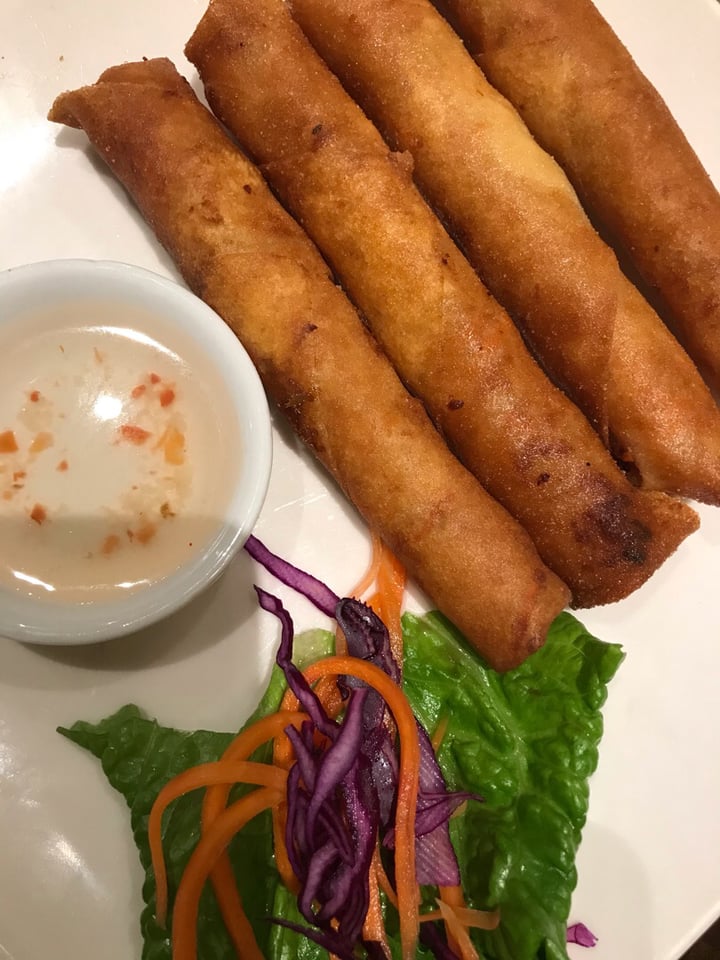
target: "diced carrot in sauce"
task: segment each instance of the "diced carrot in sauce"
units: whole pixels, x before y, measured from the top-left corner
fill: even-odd
[[[161,381],[161,377],[158,374],[154,373],[150,373],[149,375],[149,379],[152,384],[157,384]]]
[[[52,446],[54,442],[54,439],[52,434],[46,431],[41,431],[36,435],[31,444],[29,449],[30,453],[39,453]]]
[[[135,386],[131,392],[131,396],[133,399],[137,399],[145,393],[147,388],[145,384],[139,384]]]
[[[29,394],[29,398],[31,402],[35,403],[39,401],[41,396],[39,390],[34,390]]]
[[[30,514],[30,518],[35,522],[40,525],[47,519],[47,512],[45,508],[40,504],[35,504]]]
[[[68,469],[68,464],[67,460],[63,459],[58,464],[56,469],[61,472],[67,471]]]
[[[120,546],[121,542],[119,537],[114,534],[110,534],[104,540],[100,551],[105,555],[109,555],[116,551]]]
[[[11,430],[0,432],[0,453],[12,453],[17,451],[18,447],[14,432]]]
[[[15,471],[13,474],[13,481],[17,481],[26,477],[26,471],[22,470],[18,470],[20,471]]]
[[[143,545],[148,543],[155,535],[157,531],[154,523],[150,522],[147,522],[135,531],[135,538]]]
[[[170,405],[174,402],[175,398],[175,393],[173,389],[168,387],[162,390],[159,396],[160,403],[162,407],[166,407]]]
[[[120,431],[122,438],[137,445],[140,445],[146,442],[150,435],[149,431],[145,430],[139,426],[128,424],[121,425]]]
[[[185,460],[185,438],[183,433],[173,426],[168,426],[157,443],[156,448],[163,448],[165,462],[174,465],[182,465]]]

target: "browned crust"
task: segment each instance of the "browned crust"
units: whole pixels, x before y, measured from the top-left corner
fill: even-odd
[[[676,329],[685,347],[712,384],[720,390],[720,195],[666,105],[591,0],[443,0],[437,5],[447,11],[492,83],[517,107],[534,135],[562,165],[584,201],[630,255],[647,283],[658,290],[672,311]]]
[[[694,365],[657,316],[624,277],[613,254],[593,230],[561,168],[534,141],[514,108],[488,83],[456,35],[427,0],[291,0],[292,13],[326,61],[395,147],[412,152],[416,182],[451,227],[490,289],[520,323],[545,367],[594,421],[615,452],[636,469],[646,487],[720,503],[720,413]]]
[[[488,293],[415,188],[404,155],[391,154],[377,132],[311,48],[281,0],[213,0],[186,48],[187,57],[198,67],[211,107],[263,170],[276,193],[319,246],[407,385],[420,397],[453,449],[481,482],[528,530],[546,564],[570,586],[576,607],[616,601],[640,586],[698,523],[690,508],[637,492],[622,475],[582,414],[550,383],[528,353],[511,320]],[[277,77],[285,70],[293,83],[277,84]]]
[[[299,227],[276,203],[256,170],[231,143],[168,61],[157,60],[111,68],[95,85],[59,96],[49,118],[82,127],[175,259],[190,286],[223,316],[251,354],[271,395],[369,523],[394,550],[417,581],[494,667],[503,670],[518,664],[543,642],[550,622],[568,600],[568,589],[542,564],[525,532],[450,454],[419,405],[406,391],[347,301],[329,277],[327,266]]]

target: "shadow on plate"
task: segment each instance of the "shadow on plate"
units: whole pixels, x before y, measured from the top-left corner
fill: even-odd
[[[241,552],[231,563],[219,580],[179,611],[160,622],[133,634],[96,644],[57,646],[24,645],[21,656],[0,657],[3,662],[3,683],[34,688],[52,688],[66,685],[68,677],[43,669],[43,665],[59,664],[77,670],[97,672],[132,672],[175,663],[195,656],[215,646],[232,634],[240,631],[245,623],[254,617],[258,609],[255,595],[252,589],[254,566],[248,556]]]

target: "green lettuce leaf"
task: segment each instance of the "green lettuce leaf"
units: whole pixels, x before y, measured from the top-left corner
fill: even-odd
[[[574,858],[587,810],[588,778],[596,766],[606,688],[622,658],[621,649],[595,641],[573,617],[564,613],[552,626],[546,646],[517,670],[501,676],[483,665],[441,614],[403,617],[406,648],[404,675],[406,692],[420,720],[431,732],[442,718],[449,719],[439,758],[449,784],[482,793],[486,802],[469,804],[465,813],[453,820],[451,827],[469,901],[477,907],[501,907],[503,921],[498,931],[477,936],[486,960],[559,960],[566,957],[565,926],[575,879]],[[141,923],[144,941],[143,960],[172,960],[168,934],[154,920],[154,884],[147,840],[147,821],[154,798],[167,781],[192,765],[218,759],[233,735],[203,731],[188,733],[160,726],[131,705],[97,724],[79,723],[60,732],[98,757],[111,784],[125,797],[131,812],[132,829],[146,875]],[[273,866],[270,815],[261,815],[248,825],[229,848],[239,887],[260,946],[268,960],[326,960],[327,953],[300,935],[267,922],[271,915],[302,922],[293,897],[279,883]],[[197,839],[201,797],[197,792],[178,800],[164,818],[163,830],[171,897]],[[197,929],[201,960],[232,960],[234,954],[210,890],[204,891]],[[296,661],[300,666],[329,652],[333,638],[326,631],[311,631],[296,638]],[[267,691],[249,722],[277,709],[286,685],[281,672],[274,667]],[[393,956],[399,957],[399,943],[392,937]],[[430,957],[421,947],[417,960]],[[268,759],[261,750],[255,758]]]
[[[442,717],[449,720],[438,758],[451,788],[465,788],[483,795],[484,803],[469,803],[464,815],[452,820],[451,829],[469,903],[480,908],[500,907],[502,922],[496,931],[477,934],[477,941],[488,960],[548,960],[566,957],[566,924],[576,877],[574,861],[588,807],[588,779],[596,768],[607,686],[624,656],[620,648],[594,639],[575,618],[565,612],[554,622],[545,646],[515,671],[500,675],[483,665],[458,633],[439,613],[420,618],[406,615],[403,621],[406,642],[404,676],[406,693],[422,723],[432,732]]]

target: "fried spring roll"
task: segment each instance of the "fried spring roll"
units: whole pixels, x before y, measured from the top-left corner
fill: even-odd
[[[442,0],[437,5],[447,11],[490,80],[518,109],[533,134],[564,168],[587,207],[625,249],[648,284],[658,290],[671,312],[679,338],[711,384],[720,390],[720,195],[662,99],[590,0]]]
[[[492,292],[517,320],[547,371],[587,413],[619,459],[635,470],[646,488],[664,490],[716,504],[720,503],[720,413],[693,363],[647,303],[623,276],[613,252],[598,238],[560,166],[537,145],[514,108],[489,85],[455,33],[427,0],[290,0],[293,14],[320,53],[394,147],[412,152],[416,181],[447,222]]]
[[[312,49],[281,0],[213,0],[185,51],[199,70],[212,109],[259,165],[278,195],[318,245],[407,385],[424,401],[432,417],[466,466],[529,532],[546,564],[571,587],[575,607],[615,601],[640,585],[698,522],[689,507],[662,494],[641,494],[622,475],[583,415],[545,376],[526,349],[510,318],[493,300],[415,188],[405,158],[391,155],[381,137]],[[283,71],[290,79],[288,84],[276,84]]]
[[[156,60],[110,68],[96,84],[58,97],[49,118],[82,129],[134,199],[192,288],[216,309],[241,339],[257,366],[266,387],[309,447],[331,472],[362,515],[396,553],[417,581],[497,670],[515,666],[543,642],[549,624],[569,599],[566,587],[541,562],[527,534],[449,452],[418,402],[410,397],[347,300],[328,275],[328,268],[301,228],[279,207],[253,165],[234,147],[168,60]]]

